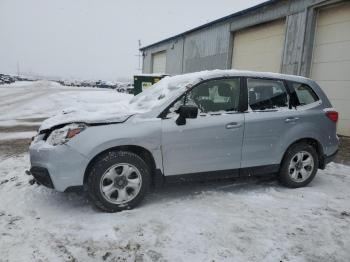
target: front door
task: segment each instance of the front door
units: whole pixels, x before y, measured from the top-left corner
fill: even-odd
[[[238,171],[240,167],[243,134],[244,128],[244,114],[238,111],[240,91],[240,78],[223,79],[206,81],[196,86],[179,100],[169,111],[167,118],[162,120],[162,146],[164,174],[167,176],[198,173],[204,172],[229,170],[232,172]],[[199,116],[195,119],[187,119],[186,124],[181,126],[177,125],[175,121],[178,116],[174,111],[182,104],[193,104],[199,107]]]

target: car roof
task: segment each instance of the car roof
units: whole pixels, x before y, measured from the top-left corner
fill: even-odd
[[[231,69],[233,70],[218,70],[204,71],[179,75],[165,77],[161,82],[166,83],[170,86],[174,87],[192,85],[197,84],[205,80],[228,77],[243,77],[264,78],[268,78],[298,82],[313,85],[315,82],[310,79],[304,77],[292,75],[281,74],[277,73],[265,72],[249,71],[237,70]]]
[[[188,75],[189,76],[193,76],[194,81],[198,77],[204,80],[207,80],[215,78],[226,77],[231,77],[238,76],[245,77],[264,78],[268,78],[284,80],[307,83],[306,82],[312,81],[311,79],[300,76],[290,75],[277,73],[267,72],[250,71],[240,70],[214,70],[210,71],[204,71],[196,73],[182,75],[184,76]]]

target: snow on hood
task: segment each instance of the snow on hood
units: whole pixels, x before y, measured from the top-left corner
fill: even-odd
[[[88,124],[109,123],[116,123],[123,122],[132,115],[131,111],[123,113],[121,112],[117,114],[109,114],[103,111],[103,115],[96,111],[95,112],[91,112],[84,110],[76,110],[64,110],[62,113],[48,119],[43,122],[39,130],[39,131],[49,129],[55,126],[72,123],[84,123]]]
[[[75,94],[66,97],[74,106],[65,109],[54,116],[45,120],[40,127],[39,131],[48,129],[60,125],[72,123],[85,123],[89,124],[96,123],[103,123],[122,122],[126,120],[130,115],[138,113],[140,112],[131,108],[129,102],[132,97],[131,95],[119,94],[115,91],[109,92],[104,91],[102,92],[94,92],[88,93],[82,92],[76,92]]]

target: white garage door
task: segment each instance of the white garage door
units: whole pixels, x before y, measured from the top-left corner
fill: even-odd
[[[153,62],[152,71],[154,73],[166,73],[166,53],[164,50],[163,52],[159,52],[152,55]]]
[[[311,77],[319,83],[330,99],[333,105],[340,114],[340,120],[338,124],[338,131],[340,134],[350,136],[350,2],[345,3],[320,10],[318,14],[313,57],[311,72]]]
[[[276,21],[253,27],[236,32],[234,38],[232,64],[232,68],[237,69],[273,72],[280,72],[285,36],[285,21],[283,20]]]

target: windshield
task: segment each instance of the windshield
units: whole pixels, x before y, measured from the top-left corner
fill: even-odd
[[[194,80],[188,77],[178,76],[173,77],[166,77],[161,80],[157,83],[152,86],[136,96],[130,101],[130,105],[137,110],[148,111],[154,108],[164,105],[167,101],[171,100],[179,95],[186,90],[186,87]]]

